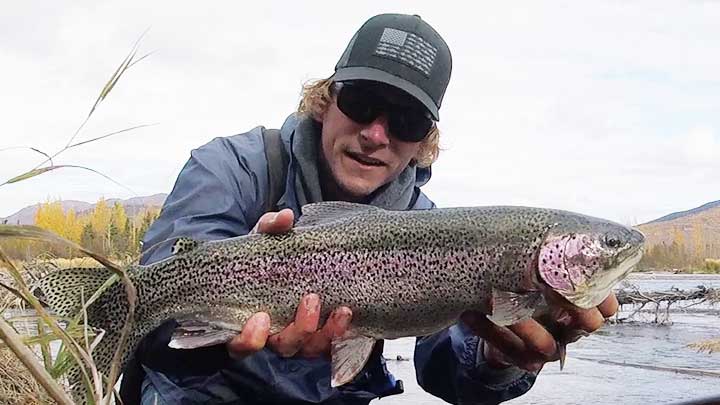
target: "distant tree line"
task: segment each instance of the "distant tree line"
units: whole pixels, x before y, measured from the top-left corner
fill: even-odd
[[[159,207],[145,207],[134,215],[128,216],[122,204],[116,202],[111,206],[102,198],[93,209],[78,214],[72,209],[65,212],[62,208],[60,201],[41,203],[35,215],[35,225],[44,229],[48,230],[105,256],[113,258],[125,258],[138,256],[140,252],[140,243],[146,231],[159,214]],[[3,241],[3,247],[11,257],[19,259],[29,259],[48,254],[57,257],[73,258],[77,253],[64,246],[50,245],[45,243],[21,241]]]
[[[701,226],[693,226],[688,233],[677,227],[673,231],[672,239],[668,242],[657,243],[647,247],[643,258],[638,266],[640,270],[697,270],[711,272],[720,272],[720,243],[717,239],[717,235],[707,235]]]

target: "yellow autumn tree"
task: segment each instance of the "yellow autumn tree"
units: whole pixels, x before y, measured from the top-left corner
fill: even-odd
[[[60,200],[52,202],[48,201],[40,204],[35,215],[35,224],[37,226],[55,233],[66,238],[66,223],[65,214],[63,211]]]
[[[90,219],[89,222],[95,232],[99,234],[104,234],[107,230],[110,224],[112,214],[110,208],[107,203],[104,199],[100,199],[96,204],[93,210],[90,215]]]
[[[64,212],[60,201],[48,202],[39,204],[38,209],[35,215],[35,225],[50,231],[64,238],[77,242],[80,240],[80,234],[81,228],[77,221],[74,211]],[[39,245],[35,245],[41,250],[46,250],[58,255],[66,256],[72,254],[71,250],[58,247],[54,247]]]
[[[82,218],[78,218],[74,210],[75,209],[70,209],[65,216],[66,229],[67,234],[67,238],[76,243],[80,243],[84,222]]]
[[[115,202],[112,209],[110,222],[116,227],[121,230],[124,230],[128,219],[124,207],[119,202]]]
[[[108,205],[105,199],[99,199],[89,217],[89,224],[95,236],[92,248],[93,248],[106,254],[109,253],[109,241],[110,237],[109,233],[112,215],[111,209]]]
[[[123,205],[117,202],[113,206],[111,212],[110,228],[108,232],[109,240],[109,254],[121,256],[126,254],[128,246],[127,233],[128,218]]]
[[[691,221],[692,233],[691,235],[694,247],[693,260],[696,265],[701,265],[706,258],[710,257],[710,248],[708,241],[712,239],[712,235],[706,235],[705,231],[707,228],[706,220],[701,217],[696,217]]]
[[[684,230],[680,227],[674,227],[673,232],[673,240],[670,249],[669,256],[672,267],[681,268],[688,266],[688,247]]]

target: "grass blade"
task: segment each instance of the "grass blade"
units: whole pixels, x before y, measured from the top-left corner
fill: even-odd
[[[121,183],[115,180],[101,172],[94,169],[82,166],[76,165],[57,165],[40,168],[37,168],[8,180],[4,183],[0,185],[1,186],[14,183],[28,179],[44,173],[49,171],[61,168],[75,168],[90,171],[101,176],[106,179],[123,188],[129,191],[133,194],[137,194],[133,190]]]
[[[21,181],[28,179],[49,171],[68,166],[60,165],[58,166],[49,166],[40,168],[36,168],[8,180],[4,183],[2,185],[15,183]]]
[[[152,124],[144,124],[124,129],[117,131],[101,136],[87,140],[76,143],[68,146],[67,149],[78,146],[99,140],[121,133],[141,128],[157,125],[157,122]]]
[[[56,402],[63,405],[73,405],[73,402],[67,394],[38,362],[34,354],[22,341],[22,339],[4,319],[0,316],[0,337],[9,347],[18,358],[28,369],[33,376]]]
[[[50,370],[52,367],[52,355],[49,343],[46,337],[45,328],[44,324],[41,319],[36,322],[36,324],[38,341],[40,346],[43,363],[45,370]]]
[[[89,112],[86,118],[70,139],[67,144],[66,148],[70,145],[81,130],[88,121],[98,106],[107,96],[117,83],[124,73],[130,66],[137,51],[140,42],[148,30],[146,30],[136,41],[129,53],[118,67],[101,91],[98,97]]]

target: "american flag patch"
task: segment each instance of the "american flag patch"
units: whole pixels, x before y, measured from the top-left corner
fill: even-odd
[[[437,49],[418,35],[397,29],[389,28],[385,28],[376,48],[374,54],[380,56],[397,61],[409,66],[419,71],[429,77],[437,53]]]

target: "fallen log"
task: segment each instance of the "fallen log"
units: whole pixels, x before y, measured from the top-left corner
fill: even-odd
[[[682,301],[702,300],[712,303],[720,302],[720,289],[708,288],[704,286],[698,286],[697,288],[689,290],[672,289],[665,291],[654,291],[650,292],[642,291],[636,288],[627,288],[616,291],[616,295],[620,305],[651,303],[664,303],[671,304],[675,302]]]
[[[630,320],[637,314],[649,306],[649,308],[645,311],[654,312],[655,317],[653,323],[663,324],[669,321],[670,309],[672,305],[680,302],[689,302],[684,308],[686,308],[704,303],[715,304],[720,303],[720,289],[714,288],[708,288],[702,285],[693,289],[685,290],[674,288],[664,291],[640,291],[636,286],[630,286],[616,291],[615,293],[620,305],[633,305],[634,311],[628,316],[620,319],[619,312],[614,321],[619,323]]]

